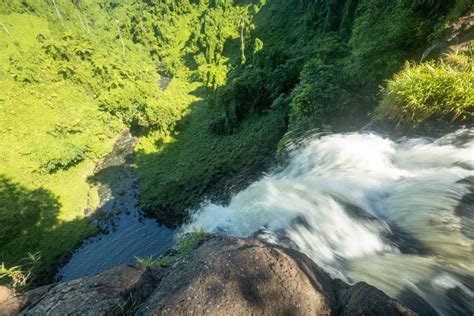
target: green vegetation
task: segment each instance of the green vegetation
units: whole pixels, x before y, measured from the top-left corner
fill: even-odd
[[[27,289],[32,280],[33,271],[37,266],[42,256],[38,253],[34,254],[28,253],[27,257],[24,259],[25,263],[20,266],[15,266],[8,268],[5,267],[4,263],[0,263],[0,279],[7,279],[7,282],[12,285],[12,287],[20,291]]]
[[[97,228],[84,218],[84,210],[97,208],[97,190],[86,180],[94,173],[95,164],[111,151],[113,142],[122,130],[129,128],[139,137],[135,165],[141,181],[141,204],[144,210],[168,225],[178,225],[186,218],[188,210],[195,208],[205,199],[222,199],[244,185],[268,165],[285,129],[304,131],[324,123],[344,122],[345,130],[361,124],[378,103],[380,84],[402,69],[405,60],[418,59],[430,41],[440,35],[447,25],[470,6],[470,0],[360,0],[328,0],[322,1],[288,0],[172,0],[168,1],[108,0],[16,0],[0,3],[0,192],[0,259],[6,271],[20,264],[27,253],[41,252],[42,259],[32,272],[38,283],[47,280],[51,273],[83,239],[97,232]],[[431,119],[466,120],[472,117],[472,55],[451,55],[444,62],[410,66],[388,83],[379,116],[414,127]],[[166,90],[160,91],[160,80],[172,79]]]
[[[419,59],[431,40],[441,34],[441,30],[451,21],[472,5],[466,0],[450,1],[434,1],[428,0],[406,1],[391,0],[387,1],[367,0],[360,1],[340,0],[331,1],[269,1],[260,10],[253,22],[256,26],[253,36],[262,40],[264,45],[257,55],[252,71],[263,70],[267,76],[265,84],[266,91],[261,95],[270,99],[261,103],[265,107],[277,101],[290,102],[290,129],[308,129],[324,122],[334,124],[342,120],[343,128],[354,127],[365,122],[368,114],[378,103],[378,93],[380,84],[396,72],[400,70],[406,60]],[[351,117],[351,122],[347,122],[347,117]]]
[[[93,172],[95,163],[111,151],[114,140],[121,130],[129,126],[141,125],[164,128],[174,113],[156,108],[157,76],[155,63],[143,47],[124,37],[119,37],[125,12],[124,7],[114,7],[110,2],[82,1],[55,1],[57,9],[52,2],[29,0],[1,2],[0,7],[0,107],[0,229],[0,260],[7,268],[20,265],[27,253],[41,252],[42,259],[32,273],[38,283],[51,279],[51,269],[65,260],[72,249],[86,237],[96,233],[98,229],[84,218],[84,210],[96,208],[98,198],[96,190],[86,181]]]
[[[250,22],[262,4],[250,1],[235,4],[231,1],[209,2],[168,1],[133,5],[130,30],[134,40],[149,48],[151,56],[159,61],[161,73],[173,78],[166,90],[159,92],[157,100],[160,109],[172,105],[169,111],[175,111],[180,119],[169,125],[168,129],[154,130],[141,137],[137,152],[136,167],[141,179],[141,204],[144,210],[168,225],[178,225],[186,218],[188,209],[197,207],[204,197],[215,199],[228,195],[232,187],[240,184],[238,175],[254,173],[268,165],[269,154],[276,149],[277,144],[286,127],[285,111],[280,109],[262,111],[258,104],[260,98],[252,101],[252,97],[258,97],[263,83],[258,88],[254,88],[255,81],[250,83],[242,80],[231,85],[240,88],[234,94],[248,99],[237,106],[246,114],[228,124],[230,109],[219,90],[226,86],[230,71],[238,72],[243,62],[242,54],[252,54],[262,48],[262,43],[251,38],[251,31],[256,27]],[[244,110],[253,102],[255,111]],[[259,80],[263,72],[247,80]],[[258,48],[251,50],[252,45],[256,41]],[[248,63],[252,57],[246,57]]]
[[[207,233],[202,230],[197,230],[189,233],[178,235],[177,240],[177,249],[176,253],[155,259],[151,256],[146,258],[142,258],[136,257],[136,262],[147,267],[154,266],[165,268],[170,266],[175,263],[187,257],[190,253],[201,241],[207,237]]]
[[[248,119],[231,135],[219,135],[211,131],[210,125],[223,115],[220,108],[208,104],[204,98],[196,96],[199,92],[200,83],[186,83],[179,79],[174,79],[166,91],[162,92],[162,99],[175,98],[176,107],[187,108],[174,133],[169,135],[158,132],[153,132],[142,138],[137,148],[136,166],[141,179],[142,195],[142,206],[165,224],[176,225],[186,218],[188,208],[196,207],[203,197],[209,194],[227,194],[233,184],[239,184],[231,178],[243,173],[250,174],[255,170],[260,170],[267,165],[269,153],[274,150],[285,128],[284,114],[274,111],[261,116],[254,116]],[[180,103],[176,102],[176,96],[181,96]]]
[[[406,128],[416,128],[437,121],[443,121],[452,123],[467,122],[472,122],[474,113],[474,64],[473,51],[471,50],[466,53],[450,53],[438,62],[431,61],[417,65],[407,64],[403,70],[388,81],[383,100],[374,117],[375,121],[386,121],[393,122],[397,127]]]

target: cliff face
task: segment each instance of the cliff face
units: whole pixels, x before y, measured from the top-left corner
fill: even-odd
[[[460,17],[450,25],[450,27],[444,32],[444,36],[438,41],[432,44],[424,53],[422,59],[429,58],[438,58],[440,55],[449,51],[453,51],[462,50],[474,44],[474,5],[466,14]]]
[[[350,315],[359,314],[382,315],[414,315],[415,313],[397,301],[387,297],[384,293],[365,283],[360,283],[350,286],[340,281],[332,279],[306,256],[300,253],[252,239],[242,239],[212,236],[203,241],[188,257],[169,268],[147,268],[135,265],[121,266],[97,275],[59,284],[42,287],[28,292],[23,296],[15,296],[5,291],[3,298],[0,291],[0,315],[97,315],[122,314],[143,315],[173,314],[196,314],[231,315],[254,314],[277,315],[281,314],[302,315]]]

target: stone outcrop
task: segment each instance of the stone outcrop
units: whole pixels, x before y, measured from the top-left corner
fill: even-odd
[[[231,315],[256,313],[269,315],[288,314],[330,314],[335,301],[331,279],[305,256],[282,248],[270,246],[255,240],[244,240],[225,238],[214,238],[205,243],[189,256],[187,262],[178,266],[163,278],[160,286],[138,311],[140,315],[164,313],[188,314],[192,312],[196,314],[221,314],[225,310]]]
[[[0,286],[0,316],[4,316],[13,315],[17,313],[23,305],[24,303],[23,297],[19,296],[12,290],[4,286]]]
[[[339,314],[347,316],[352,315],[415,315],[415,313],[398,301],[388,297],[381,291],[363,282],[360,282],[342,291],[341,290],[339,302]]]
[[[425,51],[421,60],[428,58],[435,58],[448,51],[462,50],[468,46],[474,45],[474,6],[472,6],[470,10],[451,24],[449,28],[444,33],[442,39],[436,42]]]
[[[365,283],[357,283],[351,287],[340,281],[334,281],[305,255],[298,252],[252,239],[240,239],[227,237],[213,236],[203,241],[188,257],[168,268],[146,268],[134,265],[122,266],[94,276],[36,289],[27,293],[21,297],[15,297],[11,292],[8,301],[12,302],[12,296],[16,303],[12,305],[0,305],[6,315],[134,315],[180,315],[199,314],[222,315],[245,315],[249,314],[278,315],[416,315],[412,311],[397,301],[389,298],[384,293]],[[7,311],[5,306],[14,306]]]

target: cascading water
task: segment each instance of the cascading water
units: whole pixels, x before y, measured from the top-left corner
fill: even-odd
[[[300,250],[305,253],[334,277],[340,278],[348,282],[365,281],[385,291],[388,295],[396,297],[422,314],[472,314],[474,310],[474,188],[474,130],[461,130],[438,139],[416,138],[393,141],[373,133],[362,133],[315,135],[291,151],[288,165],[283,169],[268,175],[235,196],[228,206],[208,204],[193,215],[191,223],[184,230],[202,228],[207,231],[242,237],[254,236]]]

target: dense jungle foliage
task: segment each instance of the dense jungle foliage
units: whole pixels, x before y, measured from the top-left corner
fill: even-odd
[[[36,268],[37,272],[45,271],[64,259],[71,250],[88,235],[94,234],[97,230],[91,223],[82,220],[85,209],[95,209],[98,199],[96,190],[88,186],[87,177],[92,174],[95,162],[111,151],[114,138],[128,123],[152,120],[145,110],[152,111],[158,76],[146,49],[124,38],[126,50],[124,55],[118,35],[118,26],[113,17],[122,13],[112,12],[103,4],[65,1],[57,3],[57,10],[48,1],[7,1],[0,4],[0,121],[0,243],[0,261],[9,265],[19,265],[28,252],[41,252],[41,260]],[[159,118],[165,120],[165,110]]]
[[[86,237],[98,231],[90,221],[84,218],[85,210],[94,210],[98,203],[97,191],[87,178],[93,174],[95,164],[111,151],[114,140],[123,129],[131,128],[139,138],[135,166],[141,180],[143,210],[167,224],[176,226],[186,218],[187,210],[194,207],[204,198],[223,198],[242,184],[241,177],[247,178],[268,165],[284,131],[304,131],[327,122],[348,130],[365,123],[370,112],[381,102],[377,120],[395,120],[396,124],[415,126],[428,119],[468,120],[472,118],[472,54],[453,55],[442,62],[431,61],[421,65],[403,66],[406,61],[418,61],[425,48],[440,36],[447,25],[469,8],[470,0],[329,0],[319,1],[297,0],[99,0],[15,0],[0,2],[0,261],[8,266],[21,265],[28,253],[41,253],[41,259],[32,274],[44,277],[67,258],[68,253]],[[433,77],[438,83],[440,99],[431,104],[423,97],[431,87],[421,85],[413,86],[411,82],[431,83]],[[398,71],[382,93],[378,87]],[[415,101],[407,101],[407,94],[422,95]],[[455,104],[456,110],[445,110],[444,104]],[[172,78],[166,89],[160,89],[168,78]],[[466,95],[459,106],[457,94]],[[458,89],[446,89],[454,84]]]

